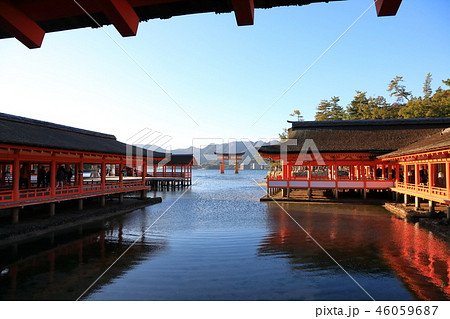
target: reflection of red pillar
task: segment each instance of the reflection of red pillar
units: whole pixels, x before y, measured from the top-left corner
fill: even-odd
[[[220,173],[223,174],[224,174],[224,157],[222,156],[221,160],[220,169]]]
[[[238,174],[238,158],[236,155],[235,160],[235,174]]]

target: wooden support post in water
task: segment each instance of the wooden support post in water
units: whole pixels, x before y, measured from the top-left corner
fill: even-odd
[[[55,214],[56,204],[54,203],[50,203],[49,212],[50,216],[54,216]]]
[[[105,207],[106,203],[106,196],[100,196],[100,205],[101,207]]]
[[[238,157],[236,154],[235,159],[235,174],[238,174]]]
[[[430,213],[434,213],[435,211],[435,206],[433,201],[429,201],[429,211]]]
[[[17,224],[19,221],[19,213],[20,209],[19,207],[15,207],[13,208],[12,209],[12,222],[13,224]]]
[[[312,199],[312,192],[311,188],[308,188],[307,191],[307,199],[310,200]]]
[[[450,206],[448,206],[446,207],[447,219],[450,220]]]
[[[146,199],[147,197],[147,191],[145,190],[141,190],[141,193],[140,198],[142,199]]]
[[[415,196],[415,208],[418,209],[420,208],[420,198],[417,196]]]
[[[79,199],[78,200],[78,210],[81,211],[83,210],[83,199],[81,198]]]
[[[407,205],[409,201],[409,198],[407,194],[404,194],[404,204]]]
[[[367,199],[367,189],[364,189],[363,192],[363,198],[366,199]]]
[[[121,193],[119,195],[119,203],[123,203],[124,199],[124,195],[125,194]]]

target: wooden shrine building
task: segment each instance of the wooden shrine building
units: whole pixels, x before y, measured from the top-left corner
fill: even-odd
[[[139,22],[151,19],[166,19],[176,16],[213,12],[218,14],[234,12],[237,24],[241,26],[254,24],[255,7],[263,9],[284,6],[299,6],[314,3],[326,3],[339,0],[272,0],[268,1],[258,0],[212,0],[208,1],[200,0],[76,0],[0,0],[0,39],[13,37],[17,39],[29,48],[40,48],[46,33],[87,27],[98,28],[107,25],[113,25],[122,36],[136,36]],[[391,16],[397,13],[402,0],[374,0],[378,16]]]
[[[38,204],[50,203],[50,214],[53,216],[56,202],[75,199],[79,200],[79,208],[82,209],[83,199],[89,197],[100,196],[103,206],[106,195],[118,194],[122,202],[124,193],[140,191],[145,195],[150,188],[147,173],[147,166],[152,164],[154,160],[161,160],[165,157],[164,153],[152,152],[119,142],[111,135],[15,116],[0,113],[0,209],[12,208],[13,222],[18,222],[19,207]]]
[[[434,202],[450,205],[450,128],[440,132],[394,151],[390,153],[382,155],[378,157],[384,163],[393,167],[399,172],[392,189],[397,194],[403,194],[405,203],[408,203],[411,197],[414,197],[416,209],[420,206],[420,201],[424,200],[428,201],[430,211],[434,211]]]
[[[396,189],[395,184],[398,177],[402,172],[397,162],[379,157],[390,152],[395,159],[395,151],[416,142],[427,144],[427,138],[432,135],[439,134],[450,125],[450,118],[438,118],[436,119],[403,119],[379,120],[324,121],[289,122],[293,125],[289,130],[288,139],[277,145],[262,146],[259,151],[262,157],[281,162],[280,165],[273,165],[267,176],[267,193],[271,195],[281,190],[284,197],[289,197],[290,190],[297,189],[307,189],[309,198],[313,189],[331,189],[338,198],[339,191],[350,189],[360,190],[365,198],[368,190]],[[404,171],[411,170],[411,165],[408,161],[408,167],[403,167]],[[433,166],[434,172],[440,171],[437,166]],[[433,191],[428,186],[427,191]]]
[[[195,157],[191,154],[167,154],[167,158],[160,160],[155,160],[153,165],[148,170],[147,176],[151,177],[152,185],[155,189],[166,188],[175,188],[181,186],[185,186],[192,185],[192,167],[197,164]]]

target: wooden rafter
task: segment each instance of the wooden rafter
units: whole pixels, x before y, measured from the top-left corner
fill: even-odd
[[[99,0],[102,10],[107,17],[116,28],[121,35],[125,37],[128,36],[134,36],[136,35],[139,22],[139,18],[135,12],[133,8],[127,0]]]
[[[251,25],[255,24],[254,23],[254,0],[232,0],[233,9],[234,9],[237,22],[238,26]]]
[[[396,15],[402,1],[403,0],[374,0],[376,5],[377,13],[378,16],[392,16]]]
[[[22,12],[15,7],[9,0],[0,0],[0,25],[4,27],[9,33],[20,41],[26,46],[31,49],[34,48],[38,48],[41,46],[45,33],[43,29],[27,16]]]

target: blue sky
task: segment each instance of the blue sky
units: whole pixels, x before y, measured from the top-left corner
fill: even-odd
[[[147,128],[173,138],[169,144],[173,148],[189,146],[201,139],[217,140],[274,138],[286,126],[293,109],[300,109],[307,120],[313,120],[317,104],[323,99],[340,96],[343,107],[349,103],[357,90],[367,91],[369,95],[389,95],[386,91],[389,81],[397,75],[403,76],[408,90],[419,96],[427,72],[432,73],[434,90],[450,75],[450,18],[450,0],[404,0],[396,17],[377,18],[374,6],[276,103],[253,125],[260,116],[353,21],[372,4],[373,0],[349,0],[335,3],[322,3],[305,6],[255,10],[255,26],[237,27],[234,14],[201,14],[140,23],[137,37],[122,38],[112,26],[101,29],[82,29],[46,34],[42,48],[30,50],[14,39],[0,40],[0,62],[1,112],[23,116],[113,134],[120,140],[125,141],[142,129]],[[169,94],[170,99],[152,79],[156,80]],[[144,67],[150,78],[135,62]],[[115,42],[126,51],[128,56]]]

